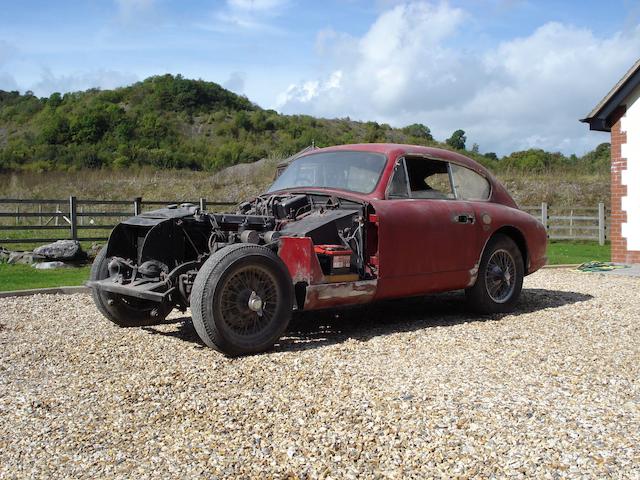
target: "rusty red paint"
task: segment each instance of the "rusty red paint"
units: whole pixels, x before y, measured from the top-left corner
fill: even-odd
[[[293,283],[305,282],[308,284],[317,284],[322,282],[324,277],[317,257],[315,253],[313,243],[310,237],[281,237],[278,254],[287,267],[291,276]]]
[[[324,151],[356,150],[383,153],[388,159],[378,185],[370,194],[364,194],[324,188],[305,188],[305,191],[335,196],[361,202],[367,210],[367,241],[364,254],[366,273],[378,279],[372,294],[349,296],[346,290],[350,288],[356,293],[354,282],[326,285],[310,238],[283,238],[279,253],[287,265],[295,283],[304,282],[315,287],[308,289],[305,308],[311,309],[366,302],[372,299],[399,297],[464,288],[474,284],[480,259],[488,241],[499,229],[509,229],[524,238],[527,274],[534,272],[546,263],[546,233],[540,222],[519,209],[504,187],[482,166],[459,153],[420,146],[388,144],[364,144],[329,147]],[[398,158],[412,155],[438,159],[467,167],[486,177],[491,184],[491,197],[486,201],[470,201],[447,199],[385,199],[385,193]],[[461,214],[474,216],[475,222],[461,223],[454,220]],[[489,225],[481,219],[488,215],[492,219]],[[323,298],[333,292],[335,299]]]
[[[364,281],[311,285],[306,290],[306,296],[304,306],[304,310],[310,310],[367,303],[371,301],[375,296],[377,285],[377,280]]]

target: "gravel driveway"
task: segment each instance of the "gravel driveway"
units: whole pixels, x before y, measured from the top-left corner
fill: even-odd
[[[480,319],[466,313],[458,293],[296,318],[286,338],[272,353],[230,360],[200,345],[188,316],[175,315],[164,325],[138,329],[120,329],[102,320],[87,294],[0,299],[0,478],[113,478],[260,477],[405,478],[409,477],[640,478],[640,279],[547,269],[527,278],[518,314]]]

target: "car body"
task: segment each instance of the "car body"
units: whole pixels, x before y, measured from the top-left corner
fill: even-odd
[[[524,277],[545,265],[547,236],[543,224],[519,208],[501,184],[483,166],[459,153],[430,147],[393,144],[357,144],[310,150],[295,158],[266,193],[240,205],[234,214],[206,213],[191,204],[145,213],[117,225],[89,283],[101,312],[118,324],[135,325],[160,318],[174,307],[185,309],[191,305],[195,328],[205,343],[232,356],[268,349],[283,332],[292,310],[314,310],[465,288],[473,308],[486,314],[514,309]]]

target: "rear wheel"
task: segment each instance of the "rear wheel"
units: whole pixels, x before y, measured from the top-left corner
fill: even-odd
[[[465,291],[469,305],[474,310],[480,313],[503,313],[512,311],[517,303],[522,287],[524,272],[524,264],[521,252],[513,240],[506,235],[498,234],[490,239],[485,249],[478,271],[478,277],[474,286],[469,288]]]
[[[92,288],[92,297],[99,311],[109,320],[119,326],[124,327],[133,327],[153,324],[163,320],[172,309],[164,305],[158,303],[126,297]],[[94,281],[108,278],[108,263],[109,259],[106,256],[106,247],[104,247],[96,257],[93,263],[90,275],[90,280]]]
[[[289,322],[292,311],[292,283],[286,267],[276,254],[262,246],[243,244],[235,244],[219,250],[208,259],[197,274],[190,300],[194,326],[198,334],[205,344],[231,356],[235,356],[263,351],[271,348],[284,332]]]

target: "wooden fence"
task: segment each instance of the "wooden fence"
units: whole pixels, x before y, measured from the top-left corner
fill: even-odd
[[[110,232],[118,222],[147,210],[168,205],[190,203],[198,205],[203,209],[214,210],[235,205],[235,202],[209,202],[203,197],[194,202],[178,201],[146,201],[139,197],[132,200],[85,200],[72,196],[67,199],[0,199],[0,244],[24,244],[47,243],[62,239],[73,239],[81,241],[106,241]],[[49,235],[36,238],[33,232],[45,231]],[[34,236],[26,237],[21,236],[20,232],[29,234]],[[81,234],[85,231],[91,232],[89,236]],[[105,233],[96,235],[96,231]]]
[[[603,202],[594,207],[571,206],[567,207],[553,207],[544,202],[537,206],[522,206],[521,209],[538,218],[546,228],[549,238],[553,240],[589,240],[598,241],[600,245],[604,245],[608,237],[609,226],[607,210]]]
[[[106,241],[109,233],[118,222],[149,209],[174,204],[191,203],[199,205],[202,209],[215,210],[235,205],[235,202],[209,202],[203,197],[194,202],[174,201],[145,201],[140,197],[130,200],[84,200],[72,196],[67,199],[0,199],[0,244],[24,244],[47,243],[62,239],[75,239],[81,241]],[[594,240],[603,245],[608,237],[608,220],[605,205],[601,203],[594,207],[551,207],[544,202],[537,206],[524,206],[520,208],[537,217],[545,225],[550,239],[567,240]],[[39,238],[31,237],[23,238],[18,234],[10,234],[11,232],[64,232],[63,236],[53,235]],[[85,231],[90,232],[89,236],[81,234]],[[96,235],[97,231],[105,234]]]

